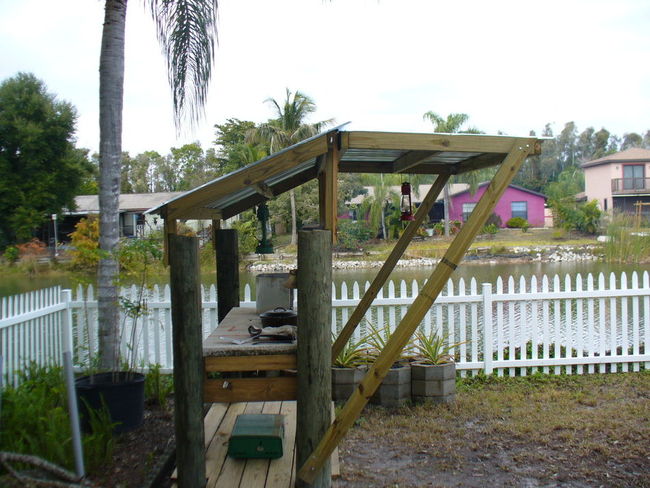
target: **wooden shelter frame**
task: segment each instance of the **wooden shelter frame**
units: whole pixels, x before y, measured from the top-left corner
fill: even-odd
[[[347,342],[413,237],[451,175],[492,166],[501,165],[468,220],[456,236],[370,369],[337,416],[311,455],[299,470],[298,477],[308,483],[312,483],[319,471],[360,413],[402,351],[426,313],[431,307],[497,203],[527,157],[541,152],[541,139],[533,137],[520,137],[459,134],[427,134],[379,132],[343,131],[340,127],[309,139],[191,191],[151,211],[162,215],[165,221],[165,235],[175,234],[177,219],[212,219],[216,229],[221,221],[315,178],[319,185],[319,212],[321,228],[331,231],[335,240],[337,209],[337,177],[339,172],[436,174],[437,178],[410,222],[332,346],[332,358],[336,357]]]

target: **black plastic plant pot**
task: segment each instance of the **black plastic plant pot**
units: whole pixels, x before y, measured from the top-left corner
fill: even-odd
[[[100,412],[105,404],[111,421],[116,424],[113,430],[114,433],[122,433],[131,431],[142,425],[144,410],[144,374],[129,372],[117,372],[115,373],[103,373],[80,377],[75,381],[82,426],[83,431],[87,433],[91,432],[91,428],[89,408]]]

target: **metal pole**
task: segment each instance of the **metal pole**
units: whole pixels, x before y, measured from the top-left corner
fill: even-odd
[[[74,379],[72,357],[72,332],[71,311],[69,305],[71,298],[71,290],[62,290],[62,297],[67,306],[63,313],[62,335],[63,337],[63,354],[64,374],[66,383],[68,400],[68,405],[70,413],[70,422],[75,463],[75,471],[80,480],[85,474],[81,434],[76,392]]]
[[[83,478],[85,474],[81,435],[77,401],[74,380],[72,360],[72,354],[70,350],[63,352],[64,372],[66,382],[68,398],[68,402],[70,413],[70,422],[75,463],[75,471],[79,479]]]
[[[58,240],[57,221],[57,214],[52,214],[53,225],[54,229],[54,255],[56,259],[58,256],[57,244]]]

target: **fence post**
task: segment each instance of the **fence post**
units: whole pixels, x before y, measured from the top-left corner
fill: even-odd
[[[492,308],[492,287],[491,283],[483,283],[482,286],[483,308],[484,321],[483,342],[484,364],[484,371],[486,375],[491,375],[493,371],[493,331]]]

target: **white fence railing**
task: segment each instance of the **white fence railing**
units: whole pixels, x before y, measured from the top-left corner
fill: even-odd
[[[456,348],[457,366],[463,376],[480,372],[523,376],[531,372],[578,374],[600,372],[633,371],[650,368],[650,354],[645,345],[650,344],[650,277],[645,271],[640,279],[638,274],[576,276],[509,279],[479,286],[476,280],[449,282],[420,324],[422,332],[436,331],[448,337],[450,343],[462,343]],[[0,352],[3,357],[3,371],[11,376],[28,362],[58,362],[61,354],[61,328],[66,319],[63,310],[68,310],[74,339],[75,362],[81,366],[97,351],[97,307],[93,287],[78,287],[70,301],[66,302],[66,292],[56,288],[3,299],[0,311]],[[122,315],[123,352],[132,347],[138,354],[137,365],[144,368],[151,364],[160,364],[164,372],[171,370],[173,364],[171,338],[171,307],[169,286],[151,289],[145,297],[146,313],[136,320]],[[390,281],[379,293],[356,333],[357,337],[367,332],[369,324],[394,330],[423,284]],[[368,284],[355,283],[333,286],[332,330],[336,332],[344,325]],[[203,334],[206,338],[217,325],[217,303],[215,286],[203,290]],[[247,285],[241,306],[254,308],[250,289]],[[120,292],[125,298],[136,300],[138,289],[131,287]]]

